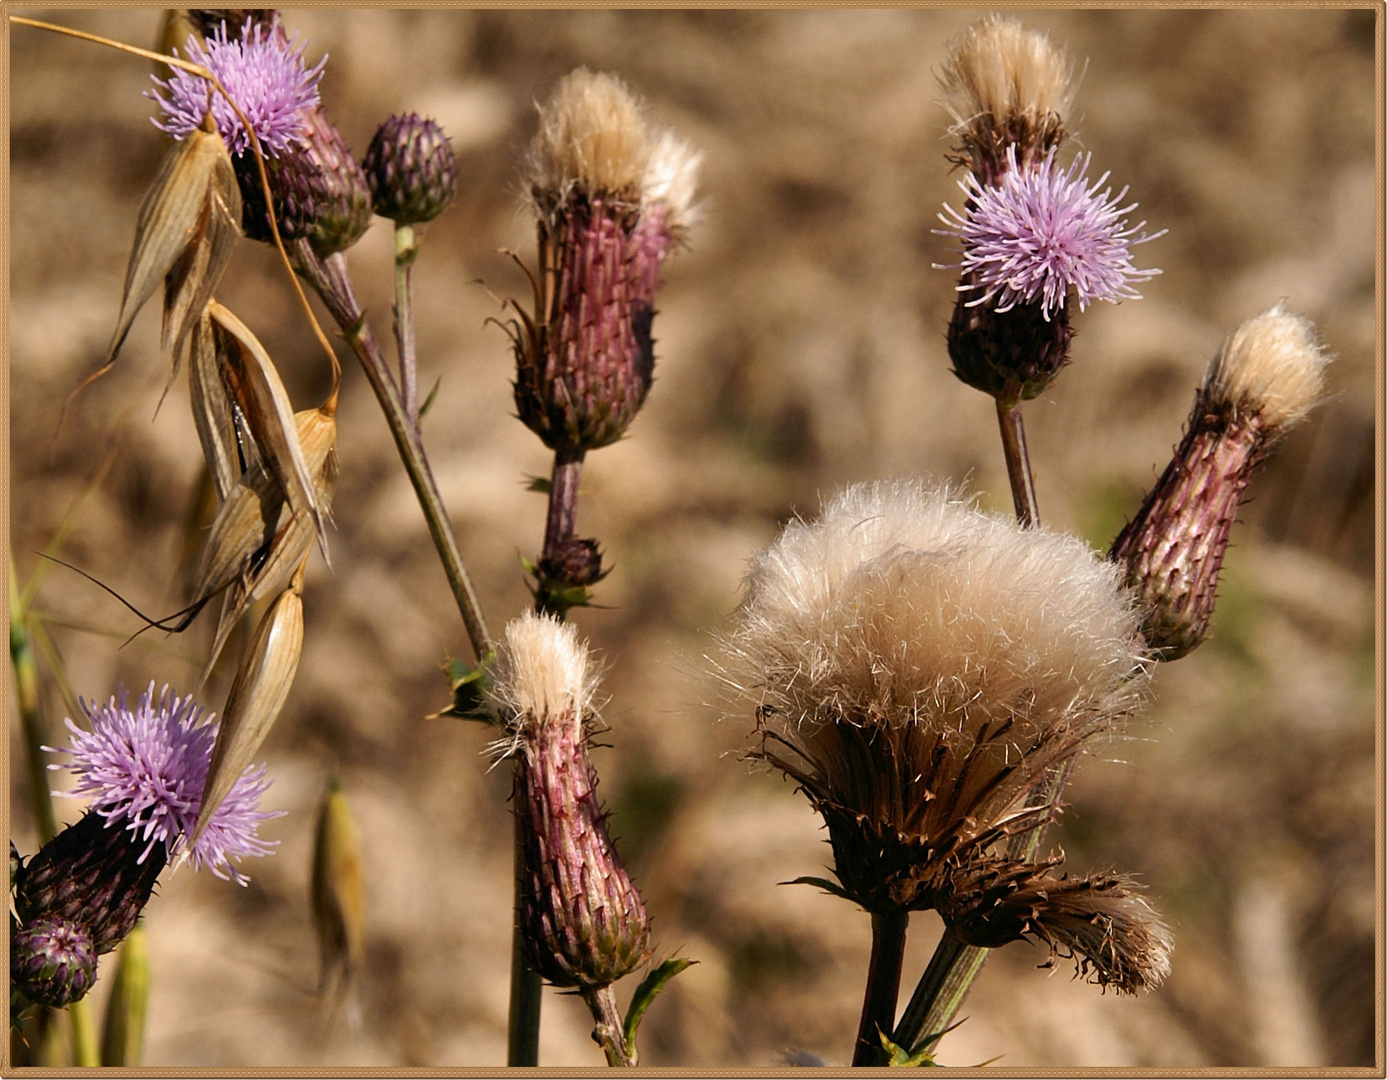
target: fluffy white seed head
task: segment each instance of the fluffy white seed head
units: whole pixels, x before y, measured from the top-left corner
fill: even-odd
[[[1065,119],[1073,103],[1072,62],[1065,51],[1055,46],[1044,33],[1027,28],[1017,20],[993,15],[970,27],[954,41],[939,77],[947,106],[960,126],[985,113],[1000,121],[1019,116],[1035,121],[1050,115]]]
[[[579,639],[576,628],[551,616],[528,612],[506,625],[504,643],[499,646],[492,670],[491,706],[513,735],[521,737],[530,726],[562,723],[580,725],[594,714],[599,671],[590,659],[587,644]]]
[[[1013,520],[983,513],[942,486],[901,480],[853,486],[827,504],[818,522],[791,522],[776,542],[752,560],[736,627],[728,640],[733,682],[774,712],[786,729],[812,739],[814,729],[835,722],[896,727],[912,724],[972,731],[999,720],[1046,727],[1113,717],[1133,708],[1140,690],[1143,658],[1137,635],[1139,616],[1120,583],[1118,570],[1072,536],[1017,526]]]
[[[1205,395],[1214,402],[1257,417],[1262,427],[1275,434],[1303,420],[1323,390],[1325,367],[1330,359],[1319,342],[1314,325],[1305,318],[1285,311],[1280,301],[1273,308],[1244,322],[1224,343],[1205,376]]]
[[[530,179],[534,188],[561,196],[575,185],[591,192],[626,193],[635,196],[646,172],[650,156],[647,130],[639,102],[622,81],[613,76],[580,68],[561,79],[547,103],[539,107],[540,123],[530,151]]]
[[[652,139],[642,186],[642,210],[648,213],[663,207],[667,226],[673,231],[684,231],[692,226],[696,217],[694,202],[703,155],[671,130],[665,129]]]

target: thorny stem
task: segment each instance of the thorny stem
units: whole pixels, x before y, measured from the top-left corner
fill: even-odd
[[[1029,461],[1020,401],[1007,401],[998,396],[996,403],[999,426],[1008,477],[1012,490],[1017,518],[1023,527],[1031,527],[1040,524],[1033,478]]]
[[[395,334],[397,343],[400,377],[400,394],[405,411],[412,424],[419,426],[419,411],[412,303],[412,267],[418,252],[418,243],[413,225],[397,224],[395,232]]]
[[[628,1047],[625,1039],[624,1028],[611,984],[597,988],[585,989],[581,993],[593,1016],[595,1023],[592,1037],[603,1049],[609,1067],[635,1067],[638,1063],[638,1054],[634,1046]]]
[[[873,940],[862,1013],[852,1061],[854,1067],[874,1067],[887,1065],[887,1058],[879,1036],[893,1032],[909,915],[906,910],[872,914]]]
[[[494,651],[493,641],[481,610],[480,603],[466,569],[442,498],[428,463],[418,426],[409,418],[388,364],[355,296],[345,262],[339,252],[322,261],[304,239],[295,243],[295,257],[299,266],[319,294],[357,356],[379,402],[397,446],[397,450],[415,491],[478,662],[485,660]]]

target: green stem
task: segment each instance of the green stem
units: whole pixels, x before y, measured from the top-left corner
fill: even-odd
[[[884,1067],[888,1060],[880,1035],[894,1030],[909,913],[904,910],[872,914],[873,939],[862,1012],[852,1062],[853,1067]]]
[[[965,945],[947,926],[933,955],[910,1000],[892,1037],[892,1041],[912,1055],[936,1040],[952,1020],[988,950]]]
[[[493,651],[493,642],[472,582],[467,572],[445,506],[433,476],[417,425],[410,419],[383,353],[354,294],[344,259],[339,253],[321,261],[305,241],[297,242],[295,249],[296,262],[319,294],[357,356],[382,409],[419,502],[477,659],[483,662]]]
[[[1029,461],[1020,401],[1007,401],[1000,397],[995,400],[1007,472],[1013,495],[1016,516],[1023,527],[1030,527],[1040,524],[1033,477]]]
[[[412,300],[412,267],[418,251],[418,244],[414,228],[408,224],[397,224],[395,234],[395,324],[400,376],[400,395],[406,415],[414,426],[418,426],[419,414]]]
[[[595,1024],[592,1037],[603,1049],[609,1067],[635,1067],[638,1063],[638,1056],[634,1047],[628,1047],[625,1040],[624,1027],[617,1005],[613,988],[609,985],[580,991],[593,1016]]]
[[[41,846],[53,838],[57,828],[42,746],[46,741],[46,727],[40,703],[38,674],[27,619],[27,610],[20,604],[12,552],[9,570],[10,600],[10,646],[16,693],[25,745],[26,768],[29,781],[31,804]]]
[[[84,998],[67,1005],[67,1012],[71,1026],[74,1062],[78,1068],[96,1068],[101,1066],[101,1062],[97,1034],[89,999]]]
[[[538,1065],[538,1046],[542,1000],[542,978],[526,963],[521,914],[521,877],[525,871],[523,846],[519,814],[515,814],[514,857],[515,889],[508,1028],[507,1065],[511,1067],[532,1067]]]

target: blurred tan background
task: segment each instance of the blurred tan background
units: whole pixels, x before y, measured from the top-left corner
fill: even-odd
[[[870,939],[869,918],[842,900],[782,881],[822,873],[830,851],[802,795],[737,760],[754,718],[718,719],[703,657],[735,605],[746,557],[844,482],[913,472],[965,479],[989,507],[1010,510],[991,402],[953,379],[942,342],[954,285],[934,215],[958,195],[934,81],[948,40],[983,11],[398,11],[306,9],[285,16],[329,62],[321,88],[328,111],[358,154],[390,111],[432,113],[452,136],[462,180],[456,206],[431,226],[415,273],[421,386],[441,382],[424,437],[488,616],[497,629],[528,604],[518,559],[540,545],[544,504],[524,484],[550,467],[545,450],[514,418],[498,296],[529,294],[501,247],[533,257],[533,226],[517,205],[517,165],[534,128],[534,103],[577,64],[618,73],[706,154],[702,222],[668,271],[657,321],[657,383],[625,442],[589,456],[578,533],[600,538],[614,571],[576,621],[608,661],[610,747],[595,754],[617,835],[654,918],[657,948],[699,960],[649,1012],[641,1037],[645,1065],[771,1067],[798,1048],[840,1064],[850,1055]],[[1114,866],[1140,875],[1175,932],[1174,974],[1159,992],[1123,999],[1037,967],[1045,951],[1020,943],[993,955],[939,1057],[950,1066],[1194,1066],[1371,1065],[1374,1051],[1373,11],[1372,10],[1017,11],[1071,49],[1083,71],[1074,140],[1166,237],[1138,249],[1137,263],[1165,268],[1136,301],[1078,315],[1072,366],[1026,412],[1043,518],[1105,549],[1168,458],[1204,368],[1226,331],[1280,299],[1317,322],[1334,353],[1328,400],[1288,440],[1254,488],[1227,560],[1211,642],[1157,674],[1154,703],[1122,740],[1080,764],[1057,842],[1078,872]],[[448,699],[439,665],[467,642],[374,398],[348,355],[331,571],[311,563],[304,660],[288,706],[265,746],[278,854],[249,866],[249,889],[179,872],[146,909],[155,976],[146,1063],[177,1066],[487,1066],[503,1063],[511,866],[507,769],[486,773],[486,730],[465,722],[421,719]],[[11,26],[10,516],[21,578],[112,445],[115,466],[82,510],[64,554],[147,611],[172,611],[185,600],[175,567],[200,461],[182,378],[153,417],[165,374],[153,305],[138,320],[115,372],[77,400],[50,460],[46,453],[60,403],[108,344],[138,207],[161,154],[143,60]],[[335,765],[360,825],[369,873],[361,1028],[320,1025],[307,882],[316,801]],[[150,634],[116,651],[139,624],[111,598],[59,567],[39,593],[77,694],[105,699],[118,683],[193,685],[210,637],[208,617],[177,639]],[[241,244],[218,296],[267,343],[301,408],[325,392],[323,363],[268,248]],[[378,337],[390,342],[391,232],[380,220],[349,257]],[[542,1065],[600,1065],[581,1004],[546,991]],[[56,10],[26,13],[151,47],[159,10]],[[13,730],[10,818],[22,852],[35,843]],[[913,920],[903,995],[926,964],[939,924],[927,913]],[[219,668],[203,698],[220,711],[230,674]],[[51,684],[46,699],[57,739],[63,701]]]

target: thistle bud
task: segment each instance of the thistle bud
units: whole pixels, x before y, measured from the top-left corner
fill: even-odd
[[[97,955],[109,952],[130,932],[148,899],[167,860],[167,848],[162,842],[146,845],[124,828],[110,827],[102,815],[91,810],[75,824],[64,829],[23,867],[16,886],[15,907],[22,924],[44,917],[59,918],[69,925],[82,924]]]
[[[96,978],[96,950],[86,926],[60,915],[45,915],[12,932],[11,949],[11,976],[13,984],[31,1001],[48,1006],[62,1007],[85,996]]]
[[[1327,358],[1309,321],[1289,313],[1280,304],[1246,322],[1226,340],[1208,370],[1175,455],[1133,519],[1116,539],[1110,554],[1147,610],[1142,634],[1163,660],[1179,659],[1203,642],[1215,604],[1216,585],[1233,523],[1248,483],[1284,432],[1304,418],[1321,392]]]
[[[391,116],[378,129],[362,162],[370,187],[374,212],[403,226],[428,221],[440,215],[454,199],[457,185],[456,164],[451,146],[441,127],[433,120],[411,113],[404,116]]]
[[[305,152],[290,148],[277,157],[265,159],[266,174],[273,199],[275,221],[281,240],[287,242],[311,235],[316,226],[321,208],[327,204],[329,197],[326,180]],[[248,238],[267,243],[274,243],[263,186],[254,154],[246,154],[234,160],[242,204],[241,227]]]
[[[515,399],[520,417],[553,451],[574,453],[609,445],[621,436],[643,404],[653,378],[655,297],[661,264],[686,233],[700,156],[676,137],[651,133],[632,94],[614,77],[578,70],[566,77],[540,112],[540,127],[530,151],[529,190],[538,219],[540,262],[533,317],[524,313],[511,327],[517,356]]]
[[[314,249],[321,258],[347,249],[359,240],[371,223],[371,192],[364,171],[319,105],[304,114],[306,155],[321,175],[325,190],[325,197],[316,215],[310,239]]]
[[[547,616],[529,613],[507,626],[505,644],[499,651],[491,698],[510,734],[504,749],[517,761],[515,800],[522,846],[520,920],[531,967],[555,986],[587,991],[610,985],[644,961],[649,954],[649,926],[643,902],[620,861],[595,792],[597,776],[587,757],[586,741],[594,718],[592,701],[596,686],[586,647],[572,627]]]

